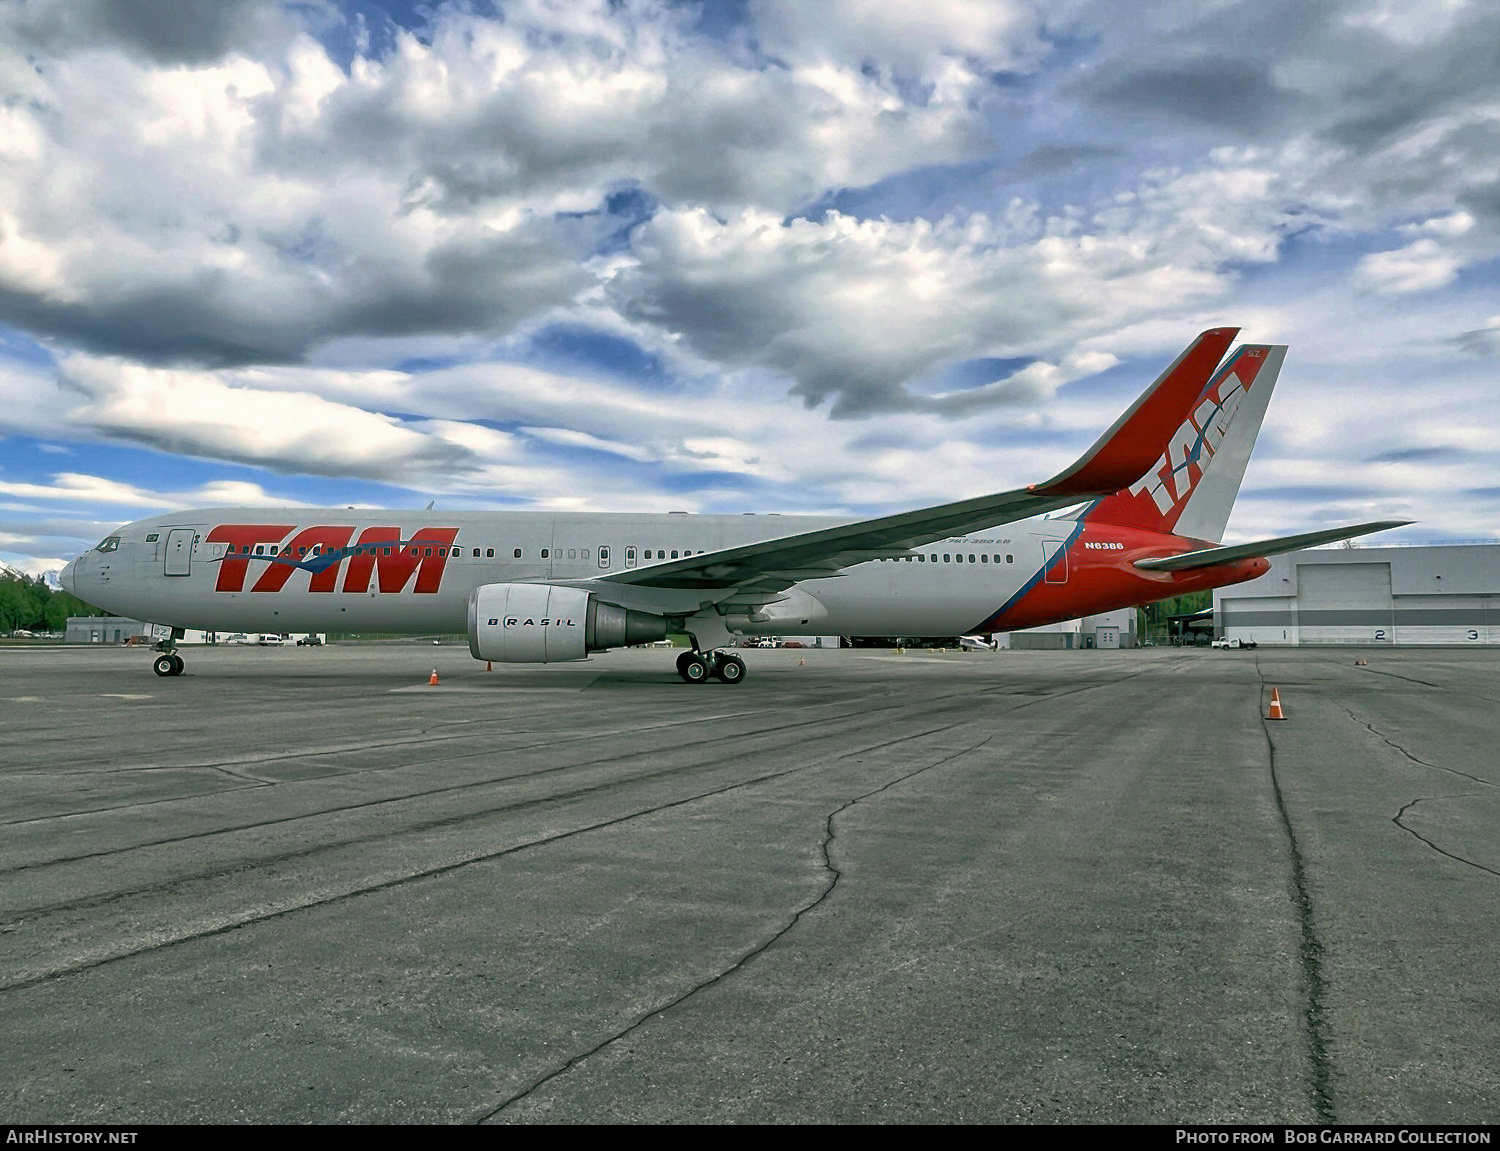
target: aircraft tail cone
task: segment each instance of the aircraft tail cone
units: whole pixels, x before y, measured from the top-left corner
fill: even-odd
[[[437,670],[434,668],[431,674],[428,682],[430,686],[438,686],[440,682]]]
[[[1273,686],[1267,719],[1270,720],[1284,720],[1287,718],[1284,713],[1280,699],[1278,688]]]

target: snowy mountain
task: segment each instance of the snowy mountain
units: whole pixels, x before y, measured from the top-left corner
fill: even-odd
[[[31,574],[0,560],[0,578],[27,579],[32,578]],[[48,569],[38,573],[48,588],[54,591],[59,591],[63,590],[59,580],[60,569]]]

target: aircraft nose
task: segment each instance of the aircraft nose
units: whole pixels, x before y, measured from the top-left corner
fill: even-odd
[[[74,588],[74,571],[77,561],[76,559],[67,563],[59,573],[58,578],[59,582],[65,591],[76,596]]]

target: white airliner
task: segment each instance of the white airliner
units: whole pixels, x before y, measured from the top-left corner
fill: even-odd
[[[185,628],[254,632],[349,631],[420,634],[466,632],[475,659],[525,663],[580,660],[595,652],[686,633],[694,645],[676,661],[685,682],[743,680],[745,663],[726,648],[736,637],[801,632],[848,635],[979,635],[1045,624],[1253,579],[1269,569],[1265,556],[1398,526],[1410,521],[1368,523],[1232,546],[1218,545],[1285,354],[1285,346],[1244,345],[1218,367],[1239,329],[1222,327],[1201,334],[1081,458],[1049,480],[1024,488],[866,520],[797,516],[503,512],[423,512],[227,508],[177,512],[129,524],[66,566],[60,578],[69,592],[108,611],[170,627],[153,664],[158,676],[181,675],[184,664],[174,645]]]

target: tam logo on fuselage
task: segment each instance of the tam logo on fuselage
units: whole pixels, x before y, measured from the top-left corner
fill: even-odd
[[[206,544],[224,546],[224,553],[209,561],[219,563],[216,592],[244,592],[250,563],[259,563],[251,593],[276,593],[286,588],[295,571],[307,571],[310,579],[302,590],[313,593],[369,593],[372,579],[381,594],[399,594],[409,589],[415,594],[437,594],[459,529],[455,527],[421,528],[404,540],[398,527],[369,527],[351,544],[356,529],[351,525],[321,525],[298,530],[291,524],[233,524],[214,527],[205,538]]]

